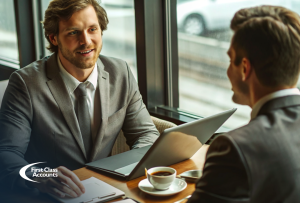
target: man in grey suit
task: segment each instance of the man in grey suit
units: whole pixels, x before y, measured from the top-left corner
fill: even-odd
[[[300,65],[300,20],[299,15],[287,9],[280,7],[263,6],[239,10],[231,20],[231,28],[234,32],[229,51],[230,63],[227,73],[232,85],[233,97],[234,102],[250,106],[252,110],[250,123],[242,127],[220,136],[215,139],[208,150],[202,176],[196,185],[196,189],[188,203],[213,202],[247,202],[260,203],[282,202],[291,203],[300,202],[300,121],[300,93],[296,86],[298,80]]]
[[[122,128],[128,144],[131,148],[137,148],[152,144],[159,135],[142,100],[137,84],[126,62],[116,59],[99,55],[102,47],[102,31],[106,29],[108,21],[105,10],[94,0],[53,0],[46,11],[44,23],[45,35],[50,44],[48,48],[54,54],[33,63],[12,74],[2,102],[0,114],[0,179],[1,185],[11,190],[22,188],[23,190],[37,188],[41,191],[62,197],[68,194],[74,197],[80,196],[85,190],[78,178],[71,170],[83,167],[85,163],[109,156],[118,134]],[[58,177],[44,178],[39,178],[37,183],[26,181],[19,176],[20,169],[26,165],[37,162],[46,162],[45,166],[52,168],[58,168]]]

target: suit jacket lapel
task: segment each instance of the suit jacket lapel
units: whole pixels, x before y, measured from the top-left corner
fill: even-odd
[[[288,96],[276,98],[269,101],[262,106],[258,113],[258,115],[266,114],[267,113],[273,110],[283,108],[285,107],[296,106],[300,105],[300,96],[298,95],[290,95],[292,96]]]
[[[92,153],[91,160],[89,161],[93,161],[101,147],[101,143],[103,139],[108,120],[110,96],[109,93],[109,73],[104,70],[104,65],[100,59],[98,58],[97,62],[98,72],[98,79],[100,100],[101,116],[101,123],[99,128],[99,132],[97,133],[97,137],[95,141],[94,147]]]
[[[63,81],[61,77],[59,72],[59,68],[57,62],[57,56],[58,55],[54,54],[48,59],[46,67],[47,75],[47,76],[50,80],[47,81],[47,84],[62,113],[71,131],[81,150],[85,157],[86,158],[84,147],[82,140],[81,133],[78,123],[76,115],[74,111],[73,105],[66,86]]]

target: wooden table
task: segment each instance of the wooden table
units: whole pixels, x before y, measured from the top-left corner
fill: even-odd
[[[170,196],[166,197],[157,197],[149,195],[141,191],[138,187],[138,183],[142,180],[146,178],[145,176],[129,181],[117,179],[100,174],[95,171],[87,169],[86,167],[73,171],[79,178],[80,180],[84,180],[93,176],[123,191],[124,191],[127,197],[130,197],[141,202],[152,203],[168,203],[177,201],[193,193],[195,189],[195,183],[187,182],[187,188],[183,191],[175,195]],[[204,164],[205,158],[206,153],[209,145],[203,145],[199,150],[191,159],[172,165],[170,166],[177,170],[177,175],[185,171],[196,169],[202,169]],[[117,201],[114,200],[110,202]]]
[[[187,182],[187,188],[183,191],[178,194],[166,197],[157,197],[149,195],[139,190],[138,183],[142,180],[146,178],[145,176],[129,181],[114,178],[97,173],[96,171],[90,170],[84,167],[73,172],[81,179],[79,180],[84,180],[93,176],[125,192],[126,196],[134,199],[144,203],[172,203],[181,199],[193,193],[195,187],[195,183]],[[36,203],[49,203],[58,202],[51,198],[45,194],[40,194],[37,196],[30,196],[26,193],[19,194],[1,191],[0,192],[0,203],[3,199],[4,202],[15,203],[25,202]],[[199,150],[191,159],[175,164],[171,166],[177,170],[177,175],[185,171],[196,169],[202,169],[205,160],[205,156],[209,145],[204,145]],[[113,202],[122,199],[116,199],[109,202]]]

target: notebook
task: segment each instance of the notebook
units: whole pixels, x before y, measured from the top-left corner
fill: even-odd
[[[123,200],[114,202],[115,203],[136,203],[134,200],[130,199],[125,199],[127,200]]]
[[[79,197],[75,198],[68,196],[66,197],[68,198],[60,198],[50,194],[53,197],[59,201],[63,203],[87,203],[106,202],[113,199],[119,198],[125,194],[124,192],[100,180],[94,177],[91,177],[91,178],[81,181],[85,188],[85,193]]]

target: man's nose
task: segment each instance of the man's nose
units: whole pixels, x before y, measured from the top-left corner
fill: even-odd
[[[86,32],[82,32],[82,34],[80,36],[80,45],[84,45],[84,44],[88,45],[92,42],[91,41],[89,34]]]

